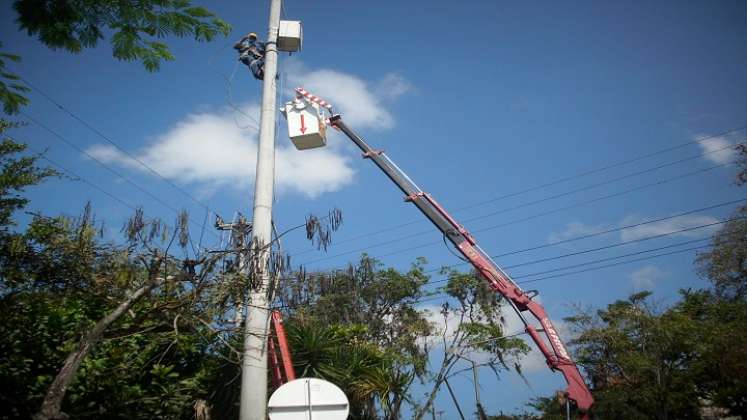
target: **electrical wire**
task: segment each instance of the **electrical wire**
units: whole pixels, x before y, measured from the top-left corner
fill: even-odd
[[[677,180],[704,173],[719,168],[735,164],[731,162],[701,169],[639,186],[618,192],[597,197],[569,205],[552,209],[499,224],[478,229],[473,231],[473,233],[479,233],[509,226],[543,217],[549,215],[618,197],[649,188],[654,187]],[[307,261],[301,265],[307,265],[365,251],[377,247],[399,243],[404,240],[433,233],[433,230],[419,232],[348,251]],[[417,245],[391,252],[376,256],[376,258],[381,258],[392,255],[398,254],[412,250],[419,249],[435,245],[439,243],[438,241],[430,241],[430,242]]]
[[[635,259],[601,266],[587,269],[554,275],[535,279],[521,281],[517,284],[523,284],[537,282],[566,276],[576,274],[599,270],[612,267],[648,260],[656,258],[678,254],[690,251],[708,248],[711,246],[709,245],[704,245],[671,252],[650,256]]]
[[[630,256],[634,256],[662,250],[669,249],[692,244],[711,240],[708,238],[701,238],[692,240],[680,242],[673,244],[625,254],[616,256],[602,258],[588,262],[579,263],[555,268],[547,270],[520,275],[514,276],[513,279],[522,279],[571,269],[614,260]]]
[[[27,118],[35,124],[60,140],[67,145],[91,159],[111,173],[129,184],[155,201],[176,214],[179,215],[179,210],[163,200],[126,176],[101,160],[92,155],[63,136],[58,132],[52,129],[48,126],[24,111],[20,111],[21,115]],[[187,216],[189,222],[200,228],[204,227]],[[217,236],[214,232],[213,234]]]
[[[716,222],[690,227],[669,232],[621,242],[584,250],[573,252],[552,257],[548,257],[511,265],[504,266],[503,269],[511,269],[524,266],[531,265],[584,254],[606,250],[631,244],[638,243],[684,233],[692,232],[696,230],[713,227],[734,221],[744,219],[744,217],[738,217]],[[463,263],[459,263],[439,268],[425,271],[425,273],[440,271],[458,266],[467,265]]]
[[[201,207],[207,210],[217,213],[204,203],[197,199],[192,194],[165,177],[152,167],[133,154],[127,151],[116,142],[79,116],[54,99],[47,93],[23,77],[19,77],[21,81],[41,95],[51,103],[55,105],[59,109],[77,121],[99,137],[103,139],[112,145],[118,150],[123,153],[151,173],[175,189]]]
[[[621,246],[693,231],[699,229],[721,225],[734,221],[747,219],[747,217],[736,217],[720,221],[687,228],[663,234],[659,234],[637,239],[586,250],[565,254],[553,257],[540,259],[504,267],[506,269],[537,264],[545,262],[613,248]],[[677,243],[624,254],[616,256],[597,259],[580,263],[512,277],[512,279],[520,279],[592,265],[617,259],[630,257],[677,247],[709,240],[709,238],[702,238]],[[683,252],[708,247],[705,245],[667,253],[630,260],[620,263],[616,263],[579,271],[575,271],[572,273],[581,273],[598,269],[616,266],[663,256],[671,255]],[[524,280],[515,282],[519,284],[528,283],[564,276],[565,274],[549,276],[539,279]],[[433,285],[448,282],[451,277],[447,277],[436,280],[429,280],[425,285]],[[441,298],[443,294],[438,296],[418,300],[418,302],[429,301]],[[426,274],[434,270],[430,270],[422,272]],[[292,280],[289,276],[286,280]]]
[[[565,177],[559,179],[493,198],[461,207],[455,209],[452,213],[456,213],[488,204],[500,200],[517,196],[573,180],[586,177],[589,175],[602,172],[669,152],[680,149],[693,144],[697,144],[705,141],[719,137],[728,136],[747,129],[747,126],[740,127],[726,130],[716,134],[703,137],[649,153],[601,167],[581,172],[577,174]],[[365,238],[400,229],[411,225],[426,222],[422,219],[418,219],[410,221],[338,241],[336,245],[357,241]],[[651,171],[683,162],[679,160],[653,168],[645,171]],[[698,156],[703,156],[733,147],[733,145],[724,148],[704,153]],[[314,248],[294,254],[296,256],[312,252]],[[636,172],[625,176],[630,177],[641,174]],[[619,178],[608,182],[616,182],[624,178]],[[688,157],[684,161],[693,159],[696,157]],[[567,191],[566,195],[572,193]],[[596,186],[605,185],[601,184]]]
[[[237,60],[229,77],[227,79],[224,75],[220,75],[225,78],[226,84],[226,101],[229,105],[234,111],[239,113],[253,122],[255,124],[247,124],[246,126],[242,126],[234,116],[234,121],[237,127],[242,130],[251,129],[255,130],[257,132],[261,131],[259,127],[260,123],[253,117],[247,113],[243,111],[240,107],[233,102],[232,93],[233,80],[240,64]]]
[[[66,173],[72,176],[74,180],[80,181],[86,184],[105,195],[126,207],[134,211],[138,208],[118,196],[92,182],[48,157],[41,151],[27,144],[26,147],[36,154],[40,158],[51,164],[61,171]],[[8,136],[12,140],[17,143],[22,143],[12,137]]]
[[[515,282],[518,284],[523,284],[536,282],[581,273],[590,272],[652,259],[678,254],[695,250],[704,249],[710,247],[710,245],[701,245],[699,246],[653,255],[631,259],[623,261],[566,273],[562,273],[537,279],[532,279]],[[526,275],[515,278],[524,278],[545,273],[561,271],[573,268],[577,268],[596,264],[617,259],[644,254],[709,240],[709,238],[703,238],[650,249],[626,254],[589,261],[571,266],[560,267],[555,269]],[[415,299],[414,303],[420,303],[443,299],[449,297],[448,292],[443,292],[426,294],[427,297]],[[294,309],[305,305],[299,304],[297,305],[275,305],[274,309]],[[449,277],[438,280],[427,281],[426,286],[449,281]],[[726,223],[733,220],[746,219],[743,217],[723,221],[719,223]]]
[[[671,162],[663,164],[650,168],[628,174],[609,180],[568,191],[515,206],[506,208],[479,216],[470,218],[464,220],[465,223],[483,219],[489,217],[541,203],[581,192],[607,185],[644,174],[656,171],[661,169],[697,159],[745,144],[743,141],[734,145],[731,145]],[[730,162],[712,167],[711,169],[730,165]]]
[[[518,281],[517,284],[525,284],[563,277],[570,275],[595,271],[618,266],[674,255],[695,250],[704,249],[710,247],[710,245],[701,245],[684,249],[643,257],[585,269],[571,272],[522,281]],[[424,298],[416,299],[415,303],[419,304],[432,301],[448,299],[450,296],[445,292],[440,292]],[[285,304],[279,305],[273,305],[271,309],[296,309],[300,307],[309,305],[305,304],[290,305]],[[448,279],[443,279],[432,282],[427,283],[432,284],[438,282],[448,281]],[[591,261],[585,264],[590,265],[598,263],[600,261]],[[660,248],[657,248],[646,251],[649,252],[654,252]],[[619,258],[632,255],[627,255],[619,256]]]

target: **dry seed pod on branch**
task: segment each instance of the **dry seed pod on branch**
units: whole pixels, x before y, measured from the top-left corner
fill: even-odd
[[[317,249],[322,249],[326,251],[332,240],[332,232],[337,231],[343,222],[342,212],[338,209],[333,209],[324,218],[319,218],[313,215],[306,216],[306,230],[307,238],[316,245]]]

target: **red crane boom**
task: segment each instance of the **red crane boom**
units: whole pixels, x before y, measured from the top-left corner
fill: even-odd
[[[561,371],[568,385],[567,392],[568,398],[574,401],[584,419],[588,418],[588,412],[593,403],[593,398],[576,365],[572,359],[542,305],[533,299],[538,293],[524,291],[482,250],[468,231],[461,225],[433,198],[418,187],[383,151],[373,149],[357,134],[345,124],[339,114],[333,114],[327,121],[331,126],[341,131],[363,151],[362,157],[369,159],[390,178],[405,195],[405,201],[413,203],[454,245],[459,251],[485,279],[493,290],[504,296],[524,324],[526,333],[530,336],[544,356],[548,367],[554,371]],[[298,95],[327,109],[332,113],[332,106],[301,88],[296,88]],[[525,313],[529,314],[540,324],[539,329],[526,318]]]

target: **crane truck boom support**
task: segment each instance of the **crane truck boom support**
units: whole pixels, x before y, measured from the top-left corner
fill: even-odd
[[[487,281],[492,289],[504,296],[520,317],[528,334],[536,344],[544,356],[549,367],[554,371],[560,371],[568,384],[567,393],[568,398],[575,402],[582,414],[582,418],[588,418],[588,411],[593,403],[593,398],[576,365],[570,356],[542,305],[531,299],[537,294],[523,291],[479,246],[467,230],[461,225],[432,197],[420,189],[383,151],[372,149],[362,138],[346,125],[339,114],[334,114],[329,118],[328,123],[342,132],[361,149],[364,158],[370,159],[405,193],[405,200],[413,203],[455,246],[460,252]],[[524,315],[528,311],[539,323],[542,328],[536,328]]]

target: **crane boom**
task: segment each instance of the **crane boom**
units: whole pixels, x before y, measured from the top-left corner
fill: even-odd
[[[568,398],[574,401],[582,414],[582,418],[588,418],[588,412],[593,403],[593,398],[577,367],[565,347],[543,306],[534,300],[536,293],[525,292],[482,250],[468,231],[461,225],[431,196],[423,191],[382,151],[371,148],[362,138],[346,125],[338,113],[329,118],[328,123],[342,132],[361,149],[363,157],[369,159],[390,178],[405,195],[405,201],[412,202],[445,236],[487,281],[492,289],[506,298],[524,324],[526,333],[530,336],[544,356],[550,369],[554,371],[560,371],[568,384],[567,393]],[[528,312],[539,322],[541,328],[535,327],[524,314]],[[311,96],[300,88],[296,92],[307,97]]]

